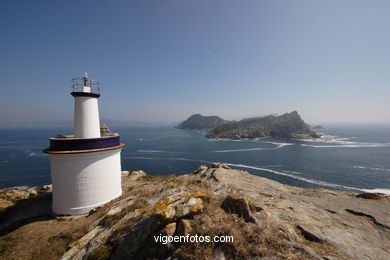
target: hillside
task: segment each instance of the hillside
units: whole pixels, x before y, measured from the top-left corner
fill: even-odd
[[[220,126],[228,122],[228,121],[225,120],[217,116],[203,116],[200,114],[196,114],[192,115],[186,120],[180,123],[176,128],[183,129],[203,130],[207,130],[215,128]]]
[[[213,129],[207,134],[207,137],[212,138],[225,138],[236,139],[249,138],[249,139],[265,137],[275,138],[302,139],[319,138],[319,136],[312,130],[310,126],[305,123],[297,112],[293,110],[293,112],[284,114],[279,116],[272,115],[261,117],[245,119],[237,122],[229,122]]]
[[[309,259],[332,260],[372,259],[381,260],[390,259],[390,201],[387,196],[379,194],[360,194],[322,189],[306,189],[282,184],[265,178],[254,176],[245,171],[235,170],[224,164],[214,163],[208,166],[201,166],[190,175],[160,177],[147,175],[143,171],[131,172],[123,172],[122,181],[123,195],[85,216],[75,217],[55,217],[50,214],[51,198],[51,186],[34,192],[11,189],[0,190],[0,198],[4,209],[0,211],[0,258],[5,259],[213,259],[291,259],[296,260]],[[234,241],[213,243],[201,242],[169,242],[165,244],[154,241],[159,234],[184,237],[215,236],[232,236]]]

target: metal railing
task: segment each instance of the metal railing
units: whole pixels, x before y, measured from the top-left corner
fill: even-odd
[[[80,78],[75,78],[71,79],[72,83],[73,92],[87,92],[96,94],[100,94],[100,90],[99,81],[88,78],[85,73],[84,77]]]

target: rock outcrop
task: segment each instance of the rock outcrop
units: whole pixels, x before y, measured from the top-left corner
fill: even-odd
[[[50,203],[50,188],[38,189],[36,195],[13,201],[14,205],[0,211],[1,222],[8,224],[0,226],[0,254],[3,259],[36,259],[43,256],[52,259],[333,259],[390,259],[390,198],[383,194],[369,195],[359,195],[355,193],[322,189],[307,189],[289,186],[239,170],[235,170],[222,163],[214,163],[208,166],[202,165],[191,174],[165,177],[151,176],[143,172],[122,172],[124,195],[83,217],[49,217],[48,210]],[[233,241],[214,243],[199,242],[195,243],[155,240],[164,236],[209,236],[213,238],[217,236],[234,237]],[[19,212],[26,213],[24,218]],[[36,209],[40,204],[41,211]],[[0,194],[14,194],[9,192]]]

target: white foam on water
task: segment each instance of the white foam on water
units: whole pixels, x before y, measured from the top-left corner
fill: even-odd
[[[299,144],[302,146],[317,148],[351,148],[372,147],[389,147],[390,143],[379,143],[361,142],[351,141],[351,139],[355,139],[357,137],[341,137],[330,135],[322,135],[320,139],[310,139],[300,140],[298,141],[308,142],[305,144]]]
[[[289,173],[290,173],[298,175],[301,175],[301,173],[293,171],[285,170],[283,171]]]
[[[286,146],[295,145],[292,143],[280,143],[280,145],[279,143],[277,148],[281,148]]]
[[[136,152],[143,153],[178,153],[176,152],[168,151],[152,150],[136,150]]]
[[[227,150],[222,150],[213,151],[211,152],[221,153],[234,152],[238,152],[253,151],[262,150],[275,149],[273,148],[246,148],[248,149],[243,149]]]
[[[370,193],[382,193],[388,195],[390,195],[390,189],[362,189],[362,191]]]
[[[353,166],[352,167],[352,168],[361,169],[373,170],[378,171],[385,171],[390,172],[390,169],[381,168],[377,167],[368,167],[355,165]]]
[[[209,163],[211,164],[213,162],[202,160],[190,159],[186,158],[176,157],[169,157],[165,158],[161,157],[143,157],[133,156],[129,156],[127,157],[123,157],[123,159],[133,159],[150,160],[170,160],[187,161],[200,162],[205,163]]]
[[[362,189],[356,188],[354,187],[337,184],[327,182],[318,180],[310,179],[305,177],[299,176],[289,173],[285,171],[278,171],[271,169],[254,166],[245,165],[241,164],[237,164],[225,163],[226,164],[232,166],[243,168],[251,169],[269,172],[275,174],[292,178],[297,179],[301,181],[327,187],[338,188],[345,189],[362,191]]]
[[[294,145],[294,143],[289,143],[273,142],[265,141],[261,143],[273,144],[277,146],[273,147],[269,147],[271,148],[264,147],[250,148],[239,149],[223,150],[211,151],[214,152],[220,153],[233,152],[241,152],[252,151],[265,150],[269,150],[281,148],[287,146]]]
[[[42,157],[49,156],[45,153],[41,153],[31,152],[26,156],[31,157]]]
[[[250,141],[254,142],[256,140],[250,139],[237,139],[221,138],[216,139],[212,138],[206,139],[209,141],[222,142],[220,141],[231,142],[239,142]]]
[[[286,146],[295,145],[295,143],[290,143],[280,142],[264,141],[264,143],[266,143],[273,144],[277,146],[276,148],[280,148]]]
[[[129,156],[125,157],[121,157],[124,159],[134,159],[149,160],[155,160],[162,159],[162,158],[146,157],[132,156]]]
[[[209,163],[209,164],[213,163],[213,162],[202,160],[193,159],[183,158],[174,157],[172,158],[166,158],[164,159],[174,160],[187,161],[200,162],[205,163]]]
[[[302,146],[317,148],[354,148],[373,147],[389,147],[390,145],[390,143],[372,143],[354,142],[346,142],[342,143],[328,145],[326,144],[324,145],[305,144],[299,144]]]

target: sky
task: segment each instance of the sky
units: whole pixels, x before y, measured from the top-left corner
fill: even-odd
[[[316,124],[340,123],[345,124],[390,124],[390,1],[370,0],[283,0],[143,0],[135,1],[113,0],[109,1],[91,0],[43,0],[39,1],[5,0],[0,2],[0,127],[28,124],[32,122],[71,121],[73,117],[73,102],[70,79],[87,72],[93,78],[100,81],[102,95],[99,101],[101,118],[124,121],[175,122],[183,120],[192,114],[218,115],[226,119],[238,119],[297,110],[306,122]]]

